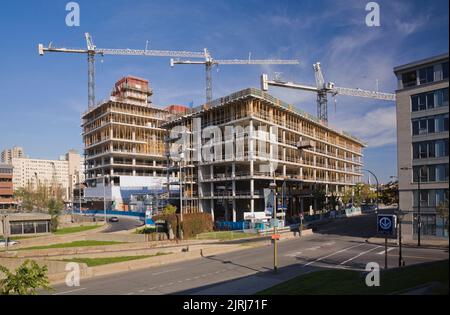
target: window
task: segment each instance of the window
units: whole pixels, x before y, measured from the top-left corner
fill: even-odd
[[[416,71],[412,71],[402,74],[402,80],[403,86],[404,88],[409,87],[411,87],[417,85],[417,76]]]
[[[449,150],[448,145],[449,147],[449,140],[447,139],[443,139],[445,140],[437,140],[435,143],[435,147],[436,157],[445,157],[449,156]]]
[[[441,164],[436,166],[436,180],[441,182],[450,180],[449,179],[449,169],[448,164]]]
[[[444,62],[446,63],[442,63],[442,68],[443,78],[444,80],[449,78],[449,62]]]
[[[449,105],[449,90],[447,89],[441,89],[436,91],[436,107],[447,106]]]
[[[420,69],[419,70],[419,84],[424,84],[429,83],[434,81],[434,71],[432,66]]]

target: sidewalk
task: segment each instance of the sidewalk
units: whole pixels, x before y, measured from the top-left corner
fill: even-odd
[[[449,247],[449,240],[436,240],[425,239],[421,240],[421,246],[419,247],[416,240],[414,241],[402,241],[402,247],[418,248],[437,249],[448,249]],[[386,243],[385,242],[384,238],[373,237],[366,240],[367,243],[378,245],[383,245]],[[388,239],[388,246],[393,247],[397,247],[398,245],[398,240],[396,239]]]

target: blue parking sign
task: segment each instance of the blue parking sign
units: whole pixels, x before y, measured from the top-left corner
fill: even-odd
[[[395,215],[383,214],[379,214],[377,217],[377,232],[379,235],[388,236],[392,236],[396,235],[396,217]]]

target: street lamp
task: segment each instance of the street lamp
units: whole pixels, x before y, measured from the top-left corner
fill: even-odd
[[[379,208],[379,182],[377,176],[371,171],[367,169],[362,169],[362,171],[365,171],[371,174],[375,179],[377,184],[377,189],[376,187],[377,192],[376,207],[376,213],[378,212]]]
[[[417,168],[418,176],[418,202],[417,221],[418,241],[418,245],[420,248],[421,244],[421,188],[422,170],[426,167],[424,166]],[[414,168],[410,167],[402,167],[401,170],[412,170],[413,172],[413,182],[414,180]]]
[[[403,217],[405,213],[398,208],[396,215],[397,213],[398,225],[398,230],[399,248],[399,257],[398,266],[400,267],[404,266],[404,263],[402,255],[402,223]]]
[[[297,144],[297,148],[299,151],[301,156],[301,152],[306,149],[309,150],[313,149],[315,145],[315,143],[314,141],[306,140],[304,141],[299,141]],[[299,232],[299,236],[302,236],[303,224],[303,210],[302,213],[300,215],[300,223]]]
[[[183,198],[182,179],[182,161],[184,158],[184,152],[180,151],[179,154],[179,159],[180,157],[179,164],[179,185],[180,203],[180,221],[183,221]]]
[[[109,182],[110,177],[107,173],[104,177],[103,185],[104,199],[104,215],[105,225],[107,222],[107,213],[106,196],[106,180],[108,180]]]
[[[273,196],[273,208],[272,206],[273,214],[273,234],[274,254],[274,272],[277,272],[278,269],[277,264],[277,237],[276,232],[277,234],[277,230],[276,228],[277,224],[276,219],[277,221],[276,193],[276,184],[275,179],[274,177],[274,181],[269,184],[269,188],[272,190]]]

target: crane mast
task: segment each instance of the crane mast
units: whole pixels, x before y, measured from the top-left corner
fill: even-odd
[[[351,88],[340,87],[336,87],[333,82],[325,82],[320,63],[318,62],[313,65],[315,76],[316,86],[295,83],[293,82],[285,82],[276,77],[274,80],[269,80],[267,74],[263,74],[261,77],[261,86],[262,90],[267,91],[269,86],[281,87],[307,91],[317,93],[317,117],[326,124],[328,123],[328,94],[330,94],[334,97],[337,95],[342,95],[367,98],[388,101],[395,101],[396,97],[395,94]]]

